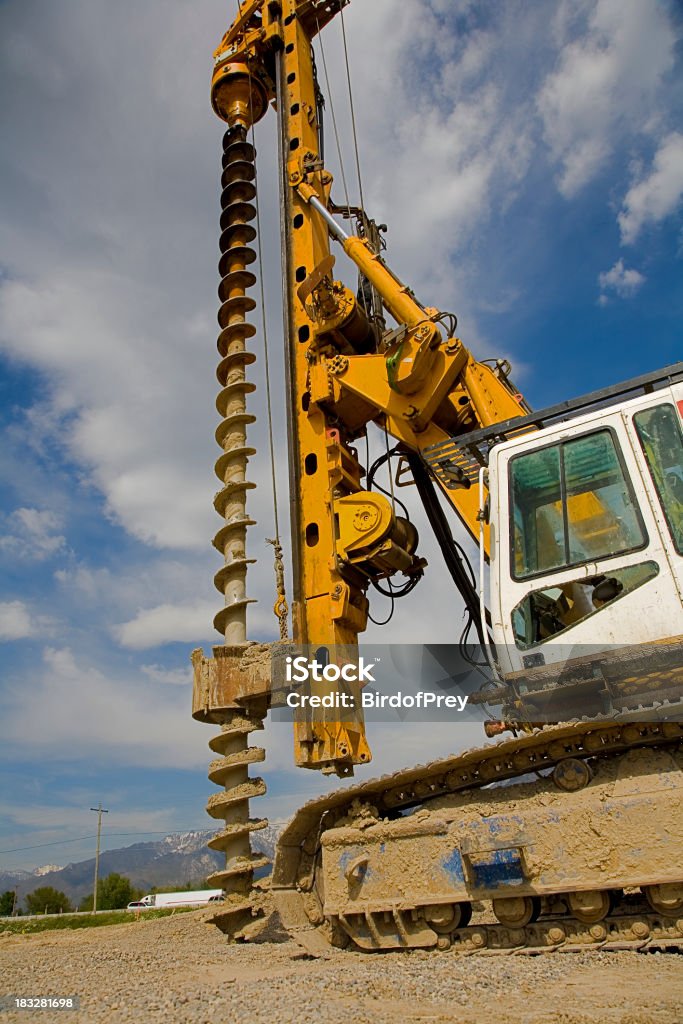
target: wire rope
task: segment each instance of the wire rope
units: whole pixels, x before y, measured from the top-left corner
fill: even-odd
[[[354,149],[359,192],[360,206],[363,213],[365,209],[363,194],[356,126],[355,114],[351,83],[351,79],[348,55],[347,39],[345,30],[344,11],[343,6],[340,9],[340,17],[347,82]]]
[[[271,469],[271,477],[275,538],[279,545],[280,539],[277,488],[273,420],[270,377],[269,352],[266,318],[263,257],[261,239],[261,224],[258,193],[258,172],[255,160],[254,163],[254,180],[256,192],[255,199],[257,240],[260,273],[259,278],[260,308],[263,334],[264,366],[268,432]],[[254,125],[252,120],[251,132],[252,136],[252,144],[256,151]]]
[[[288,606],[286,598],[284,557],[280,536],[278,506],[277,481],[272,407],[269,353],[264,278],[264,274],[257,162],[254,157],[254,176],[257,244],[259,264],[259,287],[261,320],[263,333],[264,367],[270,463],[274,529],[275,535],[273,539],[267,538],[266,542],[273,546],[275,561],[274,566],[277,597],[273,610],[279,622],[280,640],[286,640],[288,636]],[[252,93],[250,88],[249,95],[252,145],[256,156],[255,126],[253,114]]]
[[[316,17],[317,35],[319,42],[325,80],[327,95],[329,99],[333,128],[340,167],[341,175],[347,210],[350,210],[350,205],[349,196],[338,130],[334,103],[330,85],[323,42],[318,20]]]

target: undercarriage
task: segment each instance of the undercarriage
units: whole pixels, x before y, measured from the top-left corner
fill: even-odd
[[[277,907],[287,930],[313,955],[325,955],[331,946],[352,946],[363,951],[432,948],[466,953],[531,953],[594,948],[673,949],[683,947],[683,905],[682,864],[683,726],[672,722],[615,724],[572,724],[546,729],[378,779],[311,802],[299,811],[279,841],[272,884]]]

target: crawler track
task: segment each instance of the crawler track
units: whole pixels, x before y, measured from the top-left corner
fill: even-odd
[[[683,910],[657,914],[636,896],[620,896],[610,913],[595,923],[582,923],[568,912],[548,913],[540,919],[517,928],[496,924],[475,924],[450,931],[443,929],[428,941],[411,940],[408,932],[415,929],[423,908],[404,899],[370,910],[360,905],[357,914],[326,913],[322,888],[322,838],[340,824],[344,825],[364,806],[371,806],[378,820],[389,820],[408,810],[428,806],[434,800],[466,791],[475,792],[495,781],[512,781],[534,772],[545,772],[570,758],[595,764],[638,749],[652,748],[672,752],[679,750],[683,736],[683,724],[671,722],[589,723],[560,725],[370,781],[309,802],[297,814],[280,838],[273,875],[273,893],[285,927],[311,954],[327,956],[331,946],[348,944],[350,934],[358,947],[370,950],[382,947],[382,935],[392,928],[405,946],[434,946],[467,954],[533,953],[593,948],[622,949],[683,949]],[[485,794],[476,793],[479,802]]]

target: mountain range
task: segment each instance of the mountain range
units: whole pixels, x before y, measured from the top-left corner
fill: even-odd
[[[101,853],[99,863],[99,877],[103,878],[114,871],[130,879],[133,885],[147,892],[154,887],[160,889],[181,885],[191,887],[225,865],[224,855],[208,848],[205,843],[216,833],[212,830],[171,834],[158,841],[137,843],[130,846]],[[0,893],[9,890],[16,890],[21,904],[24,896],[40,886],[51,886],[65,893],[74,905],[93,891],[95,857],[61,867],[49,864],[30,871],[0,871]],[[273,859],[279,830],[271,825],[264,829],[251,834],[253,849]],[[257,873],[257,877],[266,873],[267,869]]]

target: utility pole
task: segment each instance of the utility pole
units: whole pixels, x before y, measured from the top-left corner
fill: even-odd
[[[97,891],[98,885],[99,863],[102,815],[109,812],[101,807],[101,800],[97,808],[90,808],[90,810],[98,813],[98,819],[97,838],[95,862],[94,883],[93,906],[93,913],[97,912]]]

